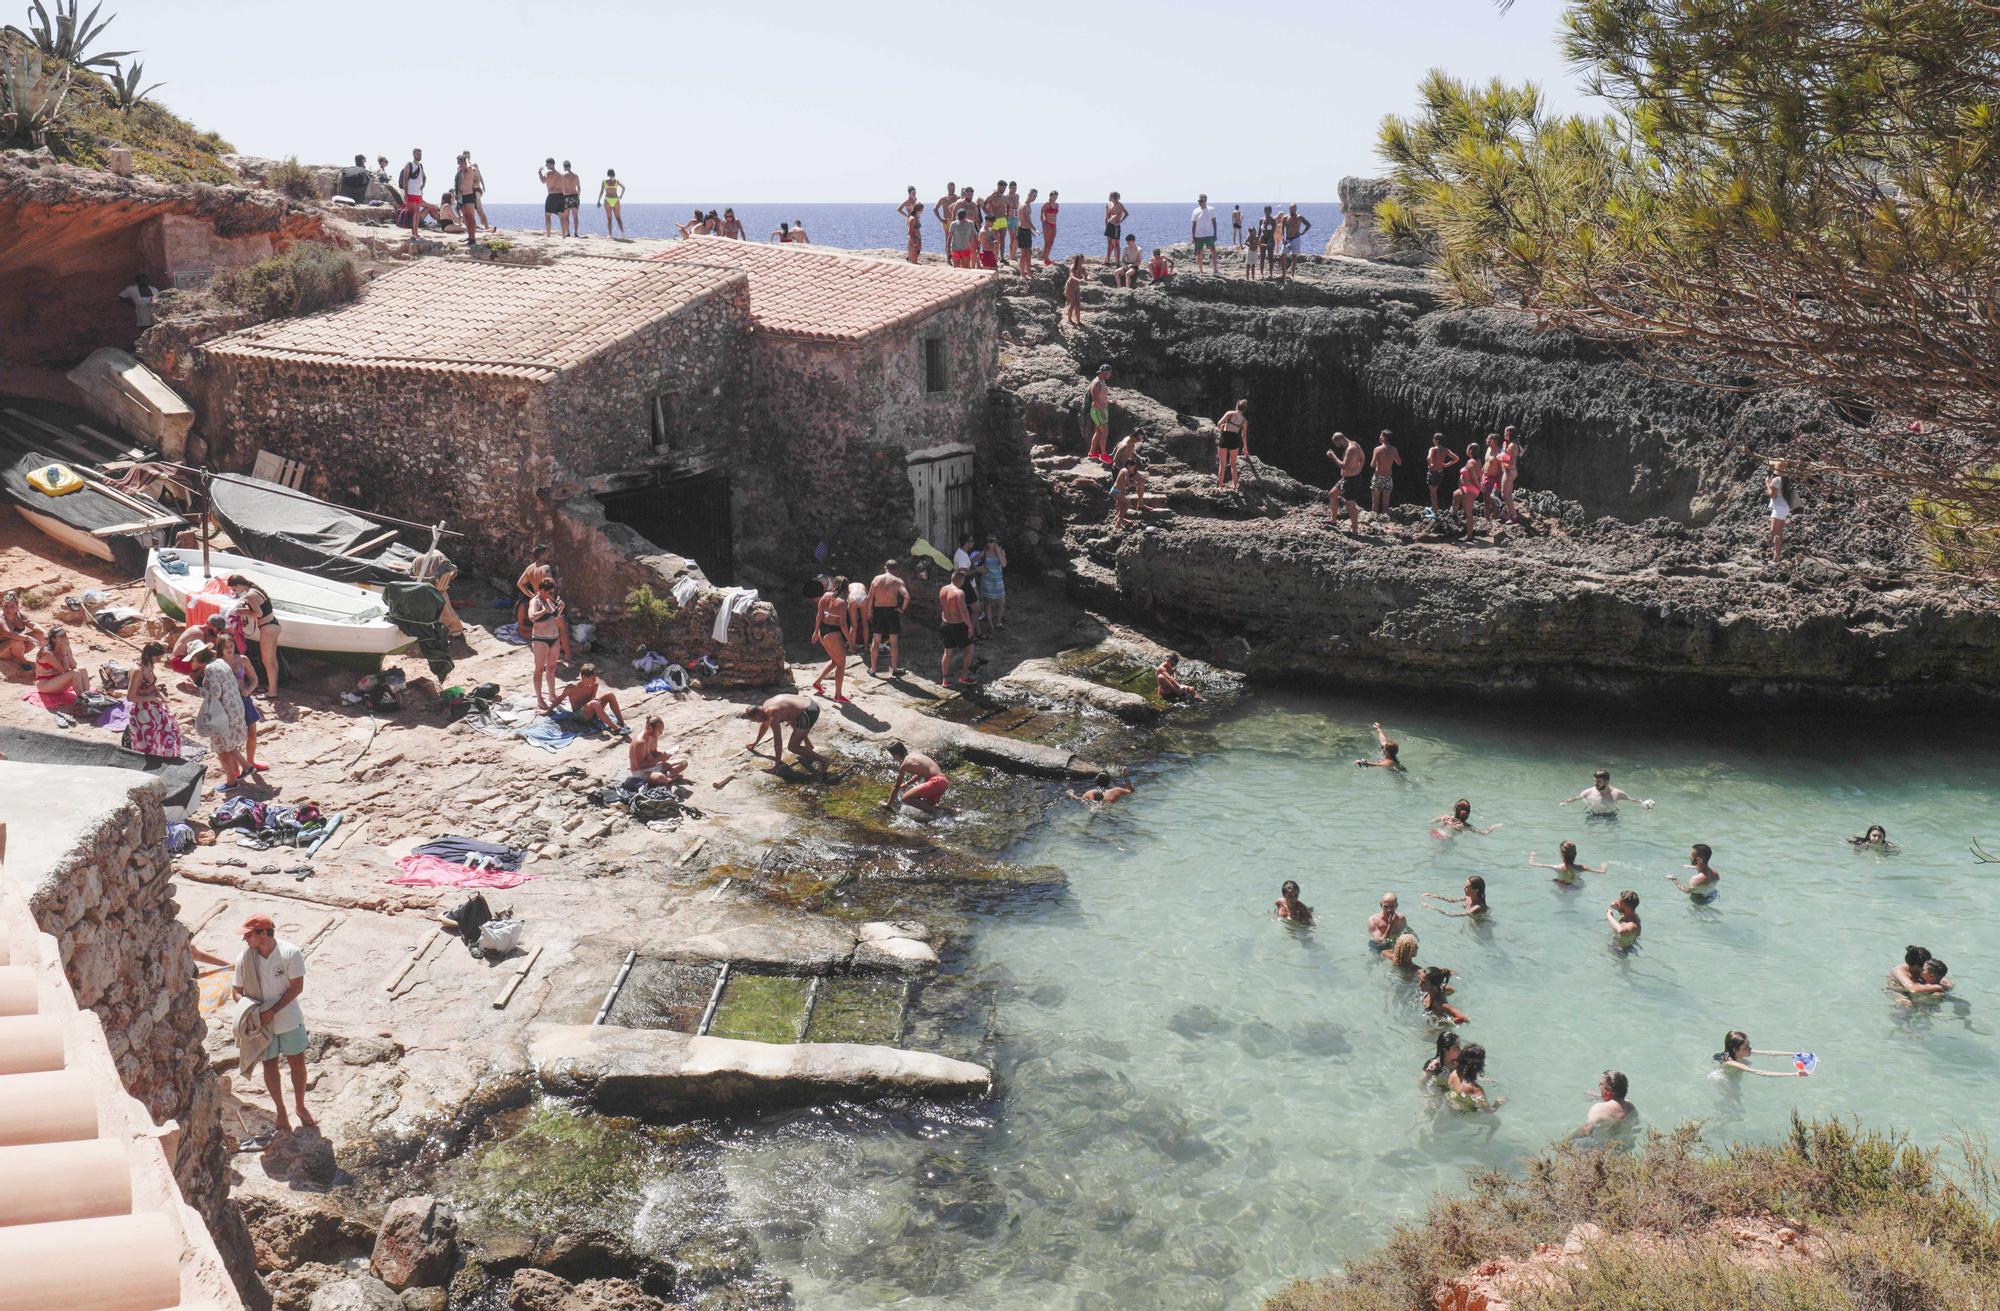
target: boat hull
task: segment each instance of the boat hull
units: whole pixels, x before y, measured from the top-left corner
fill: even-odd
[[[198,552],[183,553],[187,572],[173,575],[161,565],[156,551],[147,559],[146,583],[165,613],[185,621],[189,597],[199,593],[210,579],[241,573],[257,581],[272,598],[281,648],[357,669],[379,670],[385,657],[408,648],[414,639],[379,616],[382,609],[379,599],[355,587],[227,553],[212,552],[205,572]],[[343,617],[342,610],[357,612]]]

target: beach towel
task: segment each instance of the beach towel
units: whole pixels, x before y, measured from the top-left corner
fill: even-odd
[[[454,835],[441,835],[413,848],[412,854],[433,856],[442,860],[469,865],[478,863],[509,871],[518,870],[528,854],[523,850],[500,844]]]
[[[129,727],[131,710],[128,703],[123,700],[118,701],[101,711],[94,721],[95,726],[122,733]]]
[[[426,855],[412,854],[396,861],[400,874],[388,880],[393,885],[416,887],[446,887],[510,889],[541,876],[500,869],[477,869]]]
[[[756,589],[731,588],[724,593],[712,632],[712,640],[721,643],[729,642],[730,620],[735,616],[746,612],[760,598]]]
[[[493,635],[504,642],[515,645],[523,646],[528,645],[528,639],[519,633],[517,627],[514,623],[510,622],[493,630]]]
[[[567,718],[552,714],[540,717],[517,729],[518,734],[530,744],[546,751],[555,752],[564,749],[581,735]]]
[[[686,607],[700,591],[700,583],[693,576],[683,576],[675,582],[671,591],[672,598],[677,606]]]

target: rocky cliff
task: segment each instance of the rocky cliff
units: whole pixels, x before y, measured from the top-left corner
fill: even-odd
[[[1452,686],[1491,692],[1745,697],[1752,700],[1988,704],[2000,693],[2000,606],[1992,592],[1931,572],[1905,506],[1828,487],[1809,488],[1784,566],[1768,565],[1760,455],[1807,449],[1842,426],[1832,409],[1799,394],[1727,392],[1663,381],[1591,342],[1539,332],[1519,314],[1449,309],[1420,270],[1312,258],[1291,284],[1181,275],[1166,288],[1088,289],[1082,330],[1059,326],[1053,274],[1010,287],[1003,383],[1020,397],[1039,465],[1065,512],[1072,579],[1095,602],[1166,624],[1195,648],[1253,674],[1369,686]],[[1525,440],[1526,521],[1464,540],[1424,516],[1423,452],[1437,430],[1457,446],[1511,423]],[[1152,483],[1169,508],[1133,531],[1111,529],[1102,475],[1077,465],[1084,381],[1101,360],[1118,369],[1113,440],[1135,430],[1149,436]],[[1396,434],[1399,512],[1350,536],[1327,522],[1328,435],[1337,428],[1370,443],[1383,427]],[[1213,489],[1213,418],[1244,396],[1252,400],[1254,472],[1241,493]]]

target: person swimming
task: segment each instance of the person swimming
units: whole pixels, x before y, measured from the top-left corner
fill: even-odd
[[[1383,768],[1399,772],[1405,772],[1406,768],[1399,760],[1400,744],[1388,737],[1380,722],[1372,724],[1381,752],[1380,758],[1373,760],[1355,760],[1356,766],[1366,768]]]
[[[1600,874],[1608,872],[1608,865],[1595,867],[1578,864],[1578,846],[1572,841],[1565,840],[1558,846],[1562,863],[1553,865],[1536,861],[1536,852],[1531,851],[1527,859],[1530,867],[1555,871],[1554,881],[1560,884],[1573,885],[1578,881],[1578,875],[1585,872]]]
[[[1741,1073],[1765,1077],[1787,1078],[1805,1076],[1809,1070],[1796,1064],[1790,1072],[1759,1069],[1748,1063],[1752,1055],[1773,1056],[1796,1060],[1796,1053],[1785,1051],[1754,1049],[1743,1031],[1730,1031],[1725,1035],[1723,1049],[1712,1057],[1717,1064],[1719,1073]]]
[[[1641,924],[1638,911],[1639,895],[1634,891],[1628,889],[1620,892],[1606,912],[1607,919],[1621,946],[1630,946],[1641,933]]]
[[[1447,1085],[1451,1074],[1458,1066],[1461,1050],[1461,1039],[1455,1031],[1445,1030],[1437,1034],[1434,1055],[1423,1065],[1420,1083],[1427,1085],[1434,1084]]]
[[[1489,1099],[1482,1083],[1487,1057],[1485,1050],[1480,1044],[1470,1044],[1460,1048],[1458,1060],[1447,1081],[1452,1104],[1458,1109],[1467,1111],[1496,1110],[1503,1103],[1498,1099]]]
[[[1394,892],[1386,892],[1380,898],[1378,911],[1366,922],[1371,947],[1379,951],[1388,949],[1398,937],[1406,933],[1408,929],[1407,918],[1400,912],[1398,897]]]
[[[1940,969],[1935,980],[1928,977],[1929,967],[1935,958],[1926,948],[1915,945],[1906,946],[1905,959],[1889,973],[1889,985],[1894,990],[1913,995],[1935,995],[1949,990],[1953,985],[1944,979],[1944,971]]]
[[[1850,845],[1858,849],[1871,849],[1879,852],[1894,851],[1899,849],[1895,844],[1887,839],[1885,828],[1880,824],[1869,825],[1864,833],[1852,836],[1848,840]]]
[[[1278,918],[1301,925],[1310,925],[1313,921],[1313,909],[1300,901],[1300,888],[1296,881],[1286,879],[1281,886],[1280,895],[1275,904],[1275,912]]]
[[[1434,818],[1430,834],[1435,838],[1443,839],[1468,831],[1482,836],[1489,835],[1503,825],[1498,823],[1484,829],[1477,828],[1470,821],[1472,805],[1468,799],[1461,798],[1454,804],[1451,814]]]
[[[1423,1009],[1433,1020],[1455,1024],[1469,1023],[1469,1017],[1445,998],[1455,990],[1450,985],[1452,971],[1447,968],[1433,966],[1423,970],[1417,979]]]
[[[1690,848],[1688,867],[1695,871],[1694,876],[1685,883],[1670,873],[1665,876],[1680,891],[1699,901],[1710,901],[1719,890],[1720,873],[1709,866],[1713,851],[1707,844],[1695,843]]]
[[[1451,898],[1444,894],[1426,892],[1422,894],[1428,908],[1451,917],[1475,918],[1485,915],[1490,909],[1486,895],[1486,882],[1482,876],[1474,875],[1466,879],[1461,898]],[[1457,900],[1463,909],[1449,910],[1442,905],[1430,904],[1439,900],[1448,901]]]

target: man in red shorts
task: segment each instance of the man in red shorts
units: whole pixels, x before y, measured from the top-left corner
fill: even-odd
[[[976,249],[978,244],[979,225],[971,218],[971,211],[962,205],[957,211],[955,219],[949,226],[947,235],[950,263],[955,267],[975,268]]]
[[[426,206],[423,197],[427,179],[420,148],[413,148],[411,160],[400,170],[397,181],[398,188],[403,194],[403,208],[398,224],[410,227],[413,241],[417,235]]]
[[[928,815],[935,813],[949,786],[949,780],[934,760],[921,753],[912,752],[899,740],[889,744],[888,753],[898,764],[898,772],[884,809],[893,810],[899,801],[916,807]],[[910,786],[905,790],[902,785],[906,776],[910,779]]]

